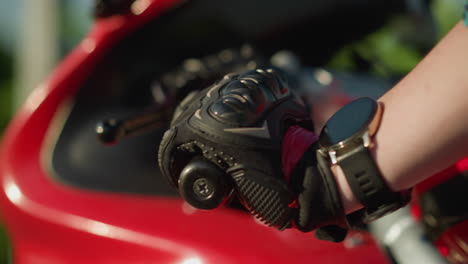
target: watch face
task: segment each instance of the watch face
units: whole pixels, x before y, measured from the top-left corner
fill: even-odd
[[[359,135],[364,131],[366,131],[369,125],[375,116],[378,106],[377,102],[370,98],[365,97],[353,101],[343,107],[330,118],[322,129],[319,140],[320,147],[330,147],[346,140],[353,138],[357,135]]]

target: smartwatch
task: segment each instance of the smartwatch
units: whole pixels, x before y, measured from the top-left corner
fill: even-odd
[[[328,161],[330,166],[339,166],[344,173],[352,191],[356,198],[364,207],[361,221],[367,223],[381,217],[402,207],[408,203],[410,199],[410,191],[395,192],[390,189],[384,180],[369,150],[373,145],[373,137],[378,130],[383,110],[383,106],[376,101],[368,97],[364,97],[353,101],[343,107],[328,120],[322,130],[319,139],[319,147],[318,152]]]

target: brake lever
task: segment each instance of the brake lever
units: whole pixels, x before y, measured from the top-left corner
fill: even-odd
[[[172,109],[168,109],[166,110],[159,108],[158,111],[154,111],[141,114],[131,117],[123,119],[111,119],[100,121],[96,126],[95,131],[98,138],[101,143],[108,145],[116,144],[125,138],[136,135],[163,128],[170,120],[172,116]]]

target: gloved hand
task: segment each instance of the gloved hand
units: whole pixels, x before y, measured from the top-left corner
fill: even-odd
[[[294,149],[290,139],[295,137],[294,133],[301,134],[301,127],[312,131],[313,127],[307,106],[289,88],[286,81],[276,69],[250,71],[239,75],[227,75],[220,81],[202,91],[191,93],[184,99],[175,111],[170,128],[165,134],[160,146],[158,160],[162,172],[179,191],[182,197],[194,207],[205,209],[214,209],[226,201],[234,194],[251,214],[267,225],[282,229],[295,225],[299,229],[305,232],[320,228],[316,233],[320,238],[335,241],[341,241],[347,232],[341,227],[347,226],[340,199],[336,189],[334,179],[326,165],[317,159],[314,141],[306,138],[304,151],[296,153],[303,158],[293,158],[287,150]],[[288,132],[288,140],[282,141]]]

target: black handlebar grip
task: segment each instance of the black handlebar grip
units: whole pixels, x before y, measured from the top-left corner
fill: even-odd
[[[202,157],[195,157],[192,161],[188,163],[180,173],[178,185],[180,194],[188,203],[197,208],[204,209],[213,209],[219,207],[223,202],[227,200],[228,196],[231,192],[232,186],[222,170]]]

